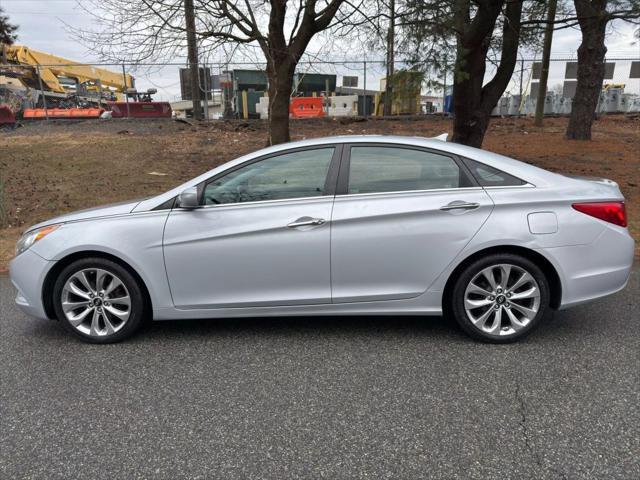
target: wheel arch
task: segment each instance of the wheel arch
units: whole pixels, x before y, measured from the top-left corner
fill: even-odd
[[[555,309],[560,308],[562,297],[562,283],[559,275],[555,267],[545,256],[534,250],[525,247],[512,245],[499,245],[486,248],[475,252],[464,259],[459,263],[451,273],[448,278],[443,291],[443,309],[448,309],[455,281],[465,268],[473,262],[480,258],[489,254],[504,253],[509,253],[519,255],[532,261],[542,270],[550,286],[550,306]]]
[[[51,319],[56,319],[53,303],[53,287],[57,278],[64,268],[77,260],[91,257],[104,259],[112,261],[124,268],[138,281],[142,291],[146,307],[148,312],[152,312],[152,301],[147,287],[143,279],[131,265],[117,256],[102,251],[90,250],[85,250],[72,253],[58,260],[45,277],[42,289],[42,301],[46,315]]]

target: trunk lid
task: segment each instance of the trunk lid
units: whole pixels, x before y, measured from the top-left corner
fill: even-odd
[[[581,189],[581,193],[585,194],[592,198],[594,201],[614,199],[617,200],[624,200],[624,197],[619,187],[618,183],[610,179],[591,176],[567,175],[565,174],[564,176],[583,185]]]

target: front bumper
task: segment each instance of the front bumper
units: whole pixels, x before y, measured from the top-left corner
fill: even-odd
[[[36,318],[47,319],[48,317],[45,311],[42,298],[42,294],[44,281],[47,274],[55,262],[46,260],[35,253],[31,250],[27,250],[12,260],[9,265],[9,270],[10,278],[14,286],[17,290],[17,294],[15,300],[17,306],[25,313]]]
[[[627,229],[612,226],[608,226],[595,241],[587,245],[578,245],[544,249],[545,255],[552,260],[560,274],[562,283],[562,298],[560,309],[582,304],[620,291],[626,286],[630,276],[634,259],[635,243]]]

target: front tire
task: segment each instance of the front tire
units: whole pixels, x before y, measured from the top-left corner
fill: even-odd
[[[66,329],[84,341],[91,343],[112,343],[120,341],[134,334],[141,325],[145,314],[145,306],[144,297],[139,283],[130,272],[119,264],[105,258],[93,257],[75,261],[63,269],[56,280],[53,290],[53,304],[56,315]]]
[[[460,327],[474,339],[491,343],[509,343],[521,339],[538,326],[548,310],[550,297],[548,281],[540,268],[527,258],[518,255],[506,254],[492,254],[473,262],[462,271],[455,281],[450,301],[449,308]]]

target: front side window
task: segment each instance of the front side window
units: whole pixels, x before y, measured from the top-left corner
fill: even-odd
[[[204,189],[204,205],[210,205],[262,201],[319,196],[324,194],[325,182],[335,148],[331,147],[287,153],[268,158],[237,169],[222,177],[209,182]]]
[[[348,193],[352,194],[454,188],[471,186],[466,176],[451,157],[427,151],[396,147],[368,146],[351,146]]]

